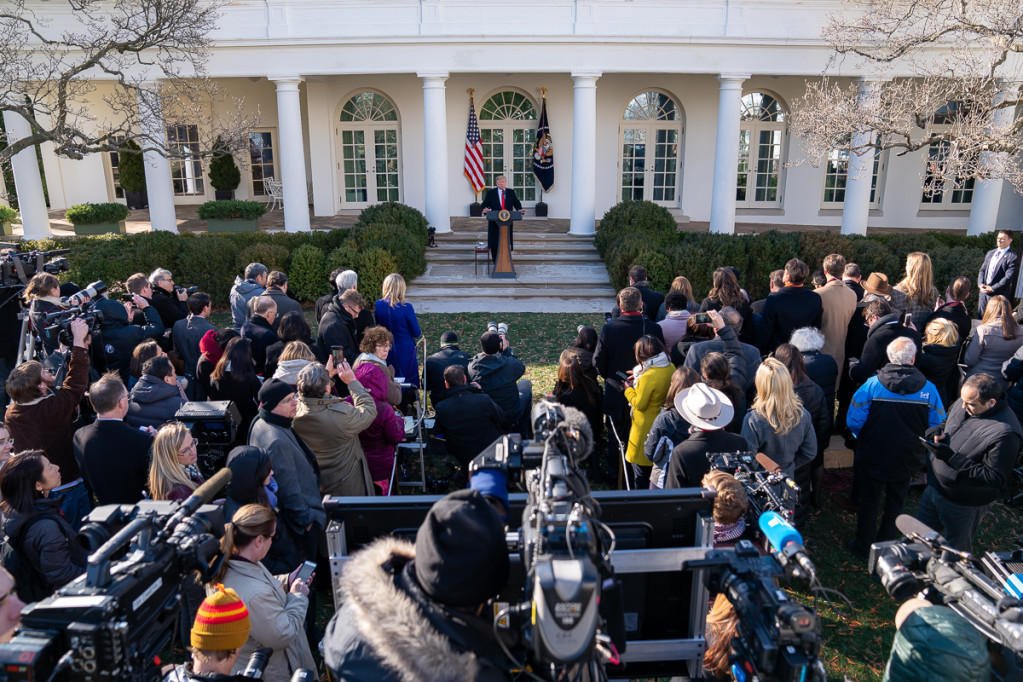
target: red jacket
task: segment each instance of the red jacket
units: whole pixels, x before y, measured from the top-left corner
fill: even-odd
[[[48,459],[59,466],[63,484],[70,483],[82,476],[74,456],[72,447],[73,423],[76,411],[88,387],[89,359],[85,349],[76,346],[71,348],[71,359],[68,373],[60,389],[32,402],[24,404],[11,403],[6,412],[6,425],[14,441],[14,452],[35,449],[44,450]]]

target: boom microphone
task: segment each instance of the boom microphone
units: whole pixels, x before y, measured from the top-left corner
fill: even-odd
[[[201,506],[211,501],[217,493],[221,491],[230,481],[232,477],[232,471],[225,467],[202,484],[182,503],[180,507],[168,521],[164,527],[163,535],[170,534],[183,518],[190,516]]]
[[[896,520],[896,526],[900,532],[909,537],[918,537],[921,539],[932,539],[942,545],[947,541],[932,528],[910,515],[906,514],[900,514]]]
[[[571,407],[564,407],[564,424],[574,429],[577,433],[577,439],[578,443],[577,447],[573,448],[574,452],[573,463],[577,466],[586,460],[590,455],[593,449],[594,441],[593,431],[588,418],[578,409]]]
[[[802,535],[779,514],[773,511],[768,511],[760,515],[758,522],[761,531],[780,556],[779,560],[786,569],[794,559],[803,570],[811,581],[816,578],[816,572],[813,564],[805,552]]]

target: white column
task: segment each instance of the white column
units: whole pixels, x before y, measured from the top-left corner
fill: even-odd
[[[151,230],[177,232],[177,225],[174,201],[174,192],[169,161],[166,156],[166,126],[163,119],[161,106],[154,84],[153,89],[140,89],[137,94],[140,108],[141,125],[144,136],[141,146],[147,150],[143,152],[143,161],[146,180],[146,190]]]
[[[35,147],[29,146],[13,156],[11,162],[25,238],[38,239],[52,236]],[[31,126],[25,118],[15,112],[5,111],[3,115],[9,143],[32,136]]]
[[[976,180],[968,227],[968,235],[974,236],[993,231],[997,228],[997,216],[1004,182],[1001,178]],[[1002,134],[1013,121],[1014,107],[1003,107],[993,110],[990,128]],[[991,152],[984,152],[981,157],[981,166],[994,166],[1001,155]],[[999,105],[1009,94],[1007,84],[1003,84],[996,95],[995,104]]]
[[[446,88],[445,83],[449,75],[446,71],[436,73],[416,73],[422,81],[424,112],[424,162],[425,216],[429,225],[436,228],[437,233],[450,233],[449,182],[446,101]]]
[[[304,148],[299,91],[299,85],[303,79],[297,76],[268,79],[276,83],[279,142],[279,153],[283,191],[285,229],[289,232],[306,231],[310,230],[310,225]]]
[[[848,165],[842,217],[841,233],[851,235],[866,235],[869,213],[874,160],[877,152],[871,145],[875,135],[874,131],[861,131],[852,136],[851,144],[853,149],[864,149],[863,153],[851,152]],[[858,98],[861,109],[869,110],[877,98],[879,85],[876,81],[860,80]]]
[[[717,77],[719,81],[719,106],[716,139],[711,205],[710,232],[734,234],[735,224],[737,175],[739,146],[739,129],[742,89],[742,84],[751,74],[721,74]]]
[[[574,82],[573,130],[570,234],[593,235],[595,230],[596,135],[596,83],[602,72],[573,72],[571,75]]]

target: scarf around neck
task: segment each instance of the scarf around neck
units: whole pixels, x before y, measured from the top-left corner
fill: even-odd
[[[633,378],[634,384],[638,381],[641,375],[648,369],[654,367],[667,367],[671,364],[666,353],[661,352],[633,368]]]

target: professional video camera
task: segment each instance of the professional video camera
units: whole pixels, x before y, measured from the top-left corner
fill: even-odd
[[[867,569],[878,576],[889,594],[901,601],[918,594],[934,603],[949,606],[989,639],[1001,646],[1006,654],[1015,656],[1017,668],[1023,666],[1023,604],[1013,583],[1020,577],[1005,569],[1003,557],[996,553],[989,553],[983,561],[968,553],[948,546],[945,539],[933,529],[911,516],[903,514],[896,519],[896,526],[906,537],[900,540],[876,543],[871,546]]]
[[[511,615],[514,629],[521,631],[526,657],[533,672],[551,680],[606,679],[604,663],[618,663],[618,655],[625,647],[620,584],[610,563],[614,540],[610,530],[599,520],[600,510],[590,495],[589,485],[580,469],[592,450],[593,436],[586,417],[576,410],[546,400],[539,403],[530,414],[536,439],[524,442],[518,434],[500,437],[470,464],[470,473],[485,469],[499,469],[529,493],[522,517],[519,550],[526,573],[525,602],[502,609],[496,616],[495,627]],[[522,665],[517,656],[506,649],[506,653],[516,665]]]
[[[69,269],[69,264],[66,258],[58,257],[71,252],[69,248],[43,252],[35,250],[28,252],[19,252],[17,244],[0,242],[0,288],[27,285],[28,281],[38,272],[45,272],[56,275]]]
[[[734,548],[709,551],[706,558],[684,562],[684,569],[706,568],[717,569],[708,573],[708,588],[715,592],[723,593],[733,606],[737,616],[736,632],[731,644],[730,665],[735,679],[764,682],[821,681],[826,680],[826,672],[819,656],[821,645],[820,620],[814,611],[790,600],[785,591],[775,582],[788,571],[774,555],[762,556],[749,540],[740,540]]]
[[[204,582],[210,580],[222,563],[218,540],[223,528],[223,507],[205,504],[231,480],[231,470],[224,470],[206,482],[182,503],[144,501],[135,506],[106,506],[95,509],[87,518],[80,537],[90,550],[86,573],[41,602],[28,606],[23,612],[21,625],[10,642],[0,645],[0,666],[9,681],[48,680],[70,682],[104,680],[152,682],[162,679],[154,658],[175,631],[181,580],[196,571]]]
[[[748,452],[714,453],[706,453],[712,470],[722,470],[732,474],[743,486],[749,499],[748,522],[755,527],[760,516],[765,512],[774,511],[784,517],[786,521],[792,523],[801,489],[792,479],[786,476],[775,462],[762,453]]]
[[[44,330],[46,335],[52,338],[57,338],[60,343],[70,347],[72,340],[72,336],[70,328],[71,322],[77,319],[81,319],[87,324],[90,334],[96,334],[103,322],[103,315],[97,308],[98,301],[104,295],[107,290],[106,284],[100,280],[91,283],[85,288],[62,301],[71,307],[48,313],[45,317],[47,325]]]

